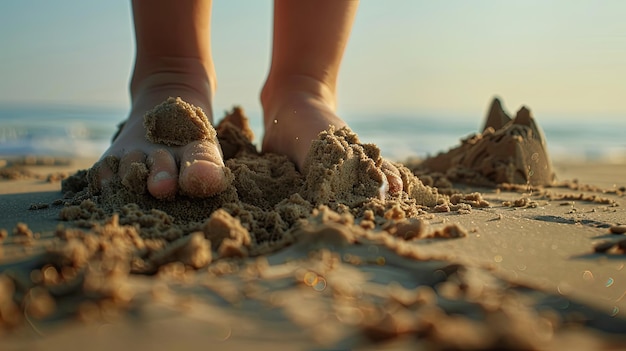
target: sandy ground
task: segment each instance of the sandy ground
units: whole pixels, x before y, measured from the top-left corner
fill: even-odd
[[[625,164],[558,162],[545,172],[545,178],[555,173],[560,186],[484,187],[454,184],[462,205],[445,202],[446,212],[434,205],[422,206],[415,199],[430,202],[427,189],[403,173],[405,184],[412,186],[414,196],[367,200],[362,211],[323,199],[325,188],[315,189],[308,177],[300,187],[306,198],[329,204],[314,208],[305,221],[295,220],[288,231],[290,242],[271,250],[256,250],[243,226],[274,218],[264,208],[289,214],[311,205],[300,197],[286,201],[290,207],[237,198],[217,197],[241,215],[241,223],[222,211],[192,233],[156,226],[157,231],[141,232],[147,217],[132,218],[119,206],[120,216],[80,219],[99,212],[97,203],[75,205],[61,193],[60,178],[91,166],[95,160],[30,160],[0,180],[0,229],[4,228],[0,259],[0,350],[109,350],[116,347],[164,350],[206,347],[224,350],[254,349],[327,350],[452,350],[476,349],[597,350],[626,348],[626,242],[624,237],[626,169]],[[341,143],[343,151],[362,157],[337,174],[349,179],[377,153],[373,149],[354,147],[331,137],[328,144],[317,144],[320,151]],[[318,169],[327,187],[348,194],[340,201],[355,201],[351,194],[366,190],[367,182],[380,176],[374,168],[360,169],[371,178],[351,180],[360,188],[324,178],[325,167]],[[257,165],[256,172],[235,175],[231,194],[251,184],[241,182],[265,171]],[[235,173],[254,166],[245,156],[228,163]],[[273,157],[263,164],[273,172],[285,162]],[[498,137],[498,132],[470,142],[477,145]],[[175,236],[164,241],[158,237],[165,232]],[[492,158],[501,150],[487,147]],[[265,224],[264,230],[277,225],[277,220]],[[252,192],[274,191],[252,187]],[[74,221],[59,221],[70,216]]]
[[[345,273],[356,277],[367,272],[359,284],[371,284],[382,290],[392,282],[396,286],[414,289],[420,284],[420,276],[436,276],[452,263],[461,263],[470,267],[478,267],[489,272],[487,281],[497,278],[531,288],[545,306],[554,306],[561,312],[571,310],[581,319],[593,320],[594,328],[610,334],[601,338],[605,341],[626,330],[623,314],[626,309],[626,282],[624,270],[626,256],[594,253],[593,248],[596,243],[615,239],[616,235],[609,233],[609,226],[624,222],[624,196],[598,194],[617,201],[612,206],[577,200],[538,200],[540,206],[532,208],[507,207],[497,204],[520,198],[520,193],[479,188],[485,199],[495,205],[466,214],[446,214],[437,219],[443,223],[459,223],[472,231],[468,237],[454,240],[415,241],[421,253],[439,257],[443,261],[404,262],[391,252],[382,253],[376,244],[353,254],[372,258],[373,264],[358,266],[358,271]],[[337,349],[355,347],[363,349],[412,347],[414,340],[398,337],[379,345],[361,341],[362,336],[351,323],[344,323],[344,330],[321,322],[329,318],[328,296],[307,286],[292,286],[294,281],[273,283],[288,286],[261,289],[257,294],[268,294],[262,298],[241,297],[241,278],[226,279],[225,287],[219,287],[220,282],[201,282],[202,272],[194,276],[183,278],[137,276],[130,279],[137,290],[135,297],[141,313],[86,323],[73,318],[60,323],[45,322],[43,327],[25,327],[3,337],[4,349],[80,349],[93,346],[93,337],[98,338],[98,347],[109,349],[118,345],[164,349],[190,347],[218,343],[221,349],[238,349],[242,347],[275,348],[277,342],[288,349]],[[0,228],[14,228],[18,222],[28,223],[31,229],[45,236],[57,226],[59,207],[29,211],[31,204],[50,203],[61,197],[60,183],[34,179],[0,181]],[[561,179],[576,179],[608,189],[620,186],[626,178],[626,167],[612,164],[564,163],[555,162],[555,170]],[[284,266],[289,260],[302,255],[292,247],[266,258],[284,279],[292,273]],[[76,160],[66,167],[29,166],[33,173],[47,174],[53,171],[70,171],[91,164],[92,160]],[[13,265],[5,243],[3,262],[4,270]],[[234,289],[234,301],[220,296],[222,289]],[[296,304],[303,316],[291,316],[287,304]],[[296,300],[271,303],[266,300],[283,299]],[[559,193],[572,194],[570,189],[558,189]],[[376,261],[380,257],[387,257],[385,264]],[[30,248],[19,249],[28,254]]]

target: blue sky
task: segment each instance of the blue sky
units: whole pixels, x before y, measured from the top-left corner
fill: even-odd
[[[528,104],[537,115],[557,117],[597,116],[605,118],[626,118],[626,20],[626,0],[589,1],[571,0],[475,1],[362,0],[341,71],[339,93],[339,110],[346,113],[455,113],[467,115],[482,114],[493,94],[501,95],[510,111],[523,104]],[[124,108],[129,105],[127,85],[134,54],[131,10],[129,1],[39,0],[10,0],[3,3],[0,21],[0,103],[46,103],[103,106]],[[240,104],[250,111],[259,111],[258,93],[269,67],[271,43],[272,2],[267,0],[214,0],[212,42],[218,76],[218,88],[214,109],[218,113],[234,104]]]

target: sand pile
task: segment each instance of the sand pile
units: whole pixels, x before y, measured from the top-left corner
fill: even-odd
[[[216,133],[202,109],[186,102],[179,98],[170,97],[164,102],[145,114],[144,119],[144,124],[146,128],[146,138],[153,143],[171,146],[183,146],[195,141],[207,140],[213,142],[216,140]]]
[[[218,256],[243,256],[264,254],[290,244],[309,223],[313,209],[325,208],[339,215],[353,216],[352,226],[360,229],[361,222],[371,230],[385,230],[380,226],[390,220],[407,220],[423,215],[432,210],[446,211],[472,208],[470,203],[461,204],[437,193],[436,189],[426,186],[404,166],[398,164],[405,191],[393,196],[384,192],[386,179],[381,169],[382,160],[379,149],[374,145],[360,143],[356,135],[347,128],[322,132],[313,143],[302,174],[286,157],[273,154],[260,154],[251,142],[253,135],[241,108],[236,108],[217,125],[217,136],[202,111],[178,99],[171,98],[145,115],[149,139],[172,145],[188,142],[187,136],[192,135],[205,141],[216,136],[224,147],[225,164],[233,176],[232,184],[224,191],[209,198],[199,199],[180,194],[170,201],[156,200],[145,191],[146,167],[140,163],[122,179],[117,176],[103,188],[96,187],[98,168],[103,162],[116,173],[119,162],[115,157],[107,157],[88,171],[80,172],[64,182],[64,189],[71,204],[60,211],[61,218],[87,228],[107,220],[115,213],[119,218],[120,225],[135,225],[140,237],[158,243],[138,257],[144,261],[153,254],[183,240],[190,235],[199,233]],[[159,267],[149,258],[149,263],[134,265],[133,272],[153,272]],[[178,120],[182,120],[180,128],[171,126]],[[177,130],[187,130],[184,136],[176,134]]]
[[[130,273],[155,274],[177,263],[194,270],[201,268],[220,258],[256,256],[269,253],[295,242],[324,244],[329,242],[354,243],[358,237],[379,236],[401,241],[432,237],[453,238],[468,235],[464,229],[456,225],[436,230],[430,230],[425,219],[435,206],[450,205],[452,209],[468,209],[470,205],[453,204],[433,188],[425,186],[405,167],[398,165],[406,191],[392,196],[383,192],[386,180],[381,170],[380,151],[373,145],[361,144],[355,134],[346,128],[323,132],[313,144],[303,173],[298,172],[293,164],[283,156],[259,153],[251,142],[253,136],[241,109],[235,108],[217,127],[220,144],[225,146],[225,164],[234,176],[231,185],[224,191],[210,198],[200,199],[180,194],[170,201],[156,199],[145,192],[146,166],[139,163],[131,166],[134,171],[121,178],[117,175],[103,187],[93,185],[98,181],[98,168],[104,164],[116,173],[120,162],[114,157],[106,157],[89,170],[81,171],[64,181],[65,205],[60,211],[60,219],[71,223],[79,228],[58,227],[56,234],[57,240],[49,243],[46,252],[29,264],[29,277],[4,276],[3,289],[18,301],[34,300],[27,305],[37,309],[26,313],[40,318],[57,318],[61,315],[77,313],[88,320],[90,314],[112,313],[103,309],[124,309],[130,298],[125,284]],[[170,145],[188,142],[187,134],[207,141],[216,136],[201,110],[176,99],[169,99],[146,114],[147,138]],[[19,305],[11,303],[6,306],[18,314],[1,314],[4,326],[18,325],[22,319]],[[85,301],[60,310],[56,306],[68,296],[81,293],[88,297]],[[180,129],[170,125],[182,119]],[[187,130],[179,136],[176,130]],[[38,298],[31,296],[36,290]]]
[[[474,232],[437,214],[454,211],[461,215],[491,205],[477,192],[465,194],[452,190],[450,180],[490,184],[500,182],[547,185],[553,178],[543,139],[526,109],[511,121],[495,100],[483,133],[463,141],[463,145],[423,163],[433,173],[418,179],[409,168],[396,163],[405,189],[397,194],[387,194],[380,153],[376,145],[364,144],[348,128],[324,130],[314,142],[302,173],[284,156],[258,153],[245,114],[237,107],[213,130],[202,111],[178,99],[169,99],[146,115],[147,139],[168,145],[218,138],[232,181],[225,191],[203,200],[178,193],[172,200],[157,200],[145,192],[146,166],[138,163],[125,178],[114,177],[104,188],[94,186],[102,162],[116,172],[120,161],[109,156],[89,170],[81,171],[63,182],[64,197],[60,217],[69,224],[57,227],[53,238],[44,239],[21,223],[9,239],[32,249],[33,254],[0,273],[0,332],[28,324],[35,330],[75,315],[83,322],[118,323],[122,316],[133,316],[135,326],[153,319],[145,310],[170,298],[175,309],[208,306],[206,296],[217,296],[223,316],[210,315],[211,321],[246,309],[269,324],[277,313],[322,345],[366,345],[396,339],[427,349],[551,349],[565,345],[606,346],[611,342],[590,336],[581,324],[611,331],[624,327],[621,321],[576,305],[573,301],[499,279],[487,270],[447,261],[455,260],[450,254],[434,256],[412,241],[464,238]],[[597,252],[624,253],[623,237],[595,248]],[[610,233],[620,235],[626,232],[622,224],[613,226]],[[430,185],[448,189],[445,195]],[[156,280],[137,274],[156,275]],[[258,306],[271,306],[271,312]],[[0,239],[9,235],[0,231]]]
[[[535,186],[553,184],[555,177],[547,151],[545,140],[529,109],[522,107],[517,113],[516,118],[511,119],[503,109],[499,99],[495,98],[492,103],[482,132],[471,136],[461,141],[461,145],[441,154],[427,159],[411,168],[419,174],[438,172],[444,174],[450,181],[481,185],[493,186],[502,183],[519,184],[526,184]]]

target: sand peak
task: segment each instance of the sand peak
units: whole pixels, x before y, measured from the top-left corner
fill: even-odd
[[[203,110],[199,107],[193,105],[184,101],[179,97],[171,97],[155,107],[144,115],[144,125],[146,128],[146,136],[147,140],[153,143],[162,144],[170,146],[183,146],[198,140],[204,140],[216,142],[216,132]]]
[[[492,186],[502,183],[539,185],[551,185],[555,179],[544,138],[529,109],[525,105],[518,111],[515,118],[511,119],[502,108],[500,100],[494,98],[487,116],[483,132],[471,136],[461,141],[461,145],[427,159],[414,169],[429,172],[441,172],[453,181]]]

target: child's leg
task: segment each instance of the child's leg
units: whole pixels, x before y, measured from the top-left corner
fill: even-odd
[[[336,115],[336,87],[339,68],[349,36],[358,5],[358,0],[275,0],[274,9],[274,27],[272,61],[270,72],[261,94],[261,100],[264,111],[265,135],[263,141],[263,150],[286,155],[301,168],[306,158],[311,141],[317,137],[318,133],[333,125],[338,128],[346,125],[344,121]],[[396,169],[385,161],[385,168],[392,192],[403,188]]]
[[[216,85],[215,72],[211,55],[210,34],[211,1],[205,0],[134,0],[133,7],[137,53],[130,86],[132,106],[128,119],[120,134],[103,156],[114,155],[120,157],[120,173],[124,173],[132,162],[146,162],[151,172],[147,182],[148,191],[157,198],[168,198],[175,194],[178,188],[198,196],[209,196],[224,189],[226,185],[223,169],[224,165],[219,146],[206,142],[196,142],[180,147],[168,147],[150,143],[146,140],[143,119],[144,113],[171,96],[179,96],[184,100],[202,108],[208,117],[212,120],[212,100]],[[111,176],[111,170],[101,170],[101,175],[105,179]]]

